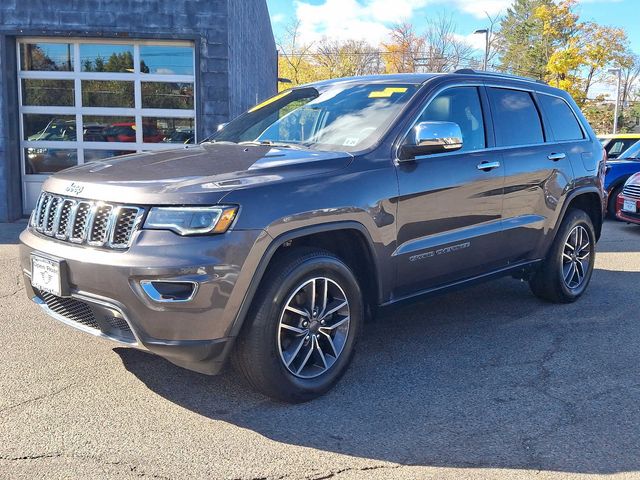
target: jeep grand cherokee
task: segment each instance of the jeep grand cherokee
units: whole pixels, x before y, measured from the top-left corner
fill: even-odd
[[[292,402],[309,400],[331,389],[349,364],[363,321],[380,307],[505,274],[528,280],[534,294],[552,302],[571,302],[584,294],[594,267],[595,244],[601,232],[605,194],[603,189],[604,155],[601,145],[569,94],[533,80],[465,70],[450,74],[403,74],[329,80],[286,90],[246,112],[199,145],[94,162],[60,172],[48,179],[26,230],[21,234],[21,257],[28,293],[49,315],[81,330],[157,354],[180,366],[208,374],[217,374],[229,357],[255,388],[274,398]]]

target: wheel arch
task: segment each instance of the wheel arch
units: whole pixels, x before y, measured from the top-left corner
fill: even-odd
[[[337,255],[353,270],[358,280],[362,282],[365,305],[371,313],[380,302],[382,295],[382,286],[380,280],[379,264],[376,260],[374,244],[365,226],[355,221],[341,221],[310,226],[286,232],[272,240],[262,257],[257,267],[229,333],[229,337],[235,337],[240,333],[252,303],[263,279],[269,265],[284,249],[294,246],[313,246],[323,248]],[[336,236],[344,238],[358,239],[357,244],[335,242]],[[360,251],[363,255],[349,255],[348,252],[355,253],[355,247],[362,247]],[[335,244],[343,246],[337,248],[328,242],[329,238]]]
[[[595,187],[585,187],[577,189],[570,194],[565,201],[563,207],[561,214],[558,219],[555,229],[555,234],[570,208],[578,208],[584,211],[588,214],[592,221],[596,235],[596,240],[600,239],[606,206],[606,203],[603,198],[601,192]]]

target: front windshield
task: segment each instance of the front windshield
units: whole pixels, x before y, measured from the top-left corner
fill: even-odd
[[[217,142],[251,142],[330,151],[359,151],[370,147],[379,141],[382,135],[416,91],[420,85],[404,84],[374,84],[335,84],[320,88],[305,87],[285,91],[258,105],[228,124],[207,140]]]
[[[640,141],[636,141],[634,144],[621,154],[618,158],[623,159],[639,159],[640,157]]]

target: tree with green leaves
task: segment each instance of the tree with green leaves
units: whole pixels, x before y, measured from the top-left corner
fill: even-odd
[[[543,31],[543,22],[536,14],[537,8],[545,6],[552,6],[554,0],[515,0],[513,4],[508,10],[501,22],[499,31],[497,35],[495,47],[499,54],[502,68],[515,74],[539,78],[543,78],[546,72],[546,66],[552,51],[549,38],[545,38]]]

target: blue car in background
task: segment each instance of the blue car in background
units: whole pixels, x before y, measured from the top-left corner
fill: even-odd
[[[609,196],[607,205],[609,214],[615,219],[616,199],[621,192],[625,182],[632,175],[640,171],[640,142],[635,143],[618,157],[607,161],[607,168],[605,180],[605,187]]]

